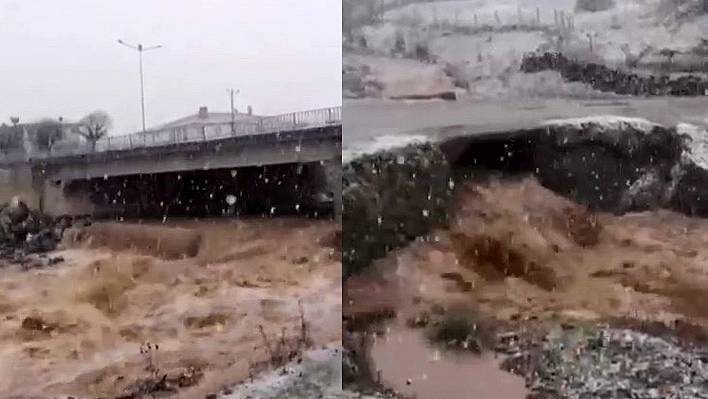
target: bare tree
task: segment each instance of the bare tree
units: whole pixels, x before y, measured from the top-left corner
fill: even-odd
[[[671,72],[673,65],[673,60],[676,54],[680,54],[680,52],[679,51],[667,48],[663,48],[659,53],[663,56],[667,57],[668,65],[666,66],[667,70],[666,72],[669,73]]]
[[[95,149],[97,141],[106,136],[108,132],[112,127],[112,119],[108,113],[104,111],[98,110],[93,112],[81,119],[78,133],[85,138],[91,143],[93,149]]]

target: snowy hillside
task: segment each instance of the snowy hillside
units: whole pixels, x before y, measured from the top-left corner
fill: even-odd
[[[435,64],[409,63],[404,68],[429,72],[407,72],[405,76],[430,74],[429,69],[435,68],[451,77],[459,86],[468,89],[470,95],[477,97],[514,97],[527,94],[542,96],[599,96],[590,89],[563,83],[561,79],[548,76],[542,78],[518,74],[521,59],[525,53],[537,51],[560,51],[572,58],[602,63],[612,67],[630,69],[639,73],[703,71],[708,47],[708,17],[697,0],[603,0],[611,6],[608,10],[593,12],[576,10],[576,0],[462,0],[415,3],[382,12],[381,22],[356,29],[359,61],[366,63],[366,56],[375,57],[377,66],[372,74],[385,85],[400,87],[406,83],[400,78],[400,62],[390,61],[392,72],[385,72],[381,58],[418,58],[421,47]],[[345,62],[350,55],[345,51]]]

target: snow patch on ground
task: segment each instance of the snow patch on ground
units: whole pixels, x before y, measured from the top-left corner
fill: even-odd
[[[704,127],[685,123],[681,123],[677,125],[677,130],[678,134],[686,136],[688,140],[687,144],[688,150],[681,155],[684,159],[688,160],[701,168],[708,170],[708,134]]]
[[[597,126],[606,130],[619,130],[631,128],[648,133],[654,128],[661,126],[646,119],[609,115],[599,115],[590,117],[559,119],[555,119],[544,121],[540,126],[547,127],[557,126],[582,128],[588,125],[592,125]]]
[[[247,383],[239,386],[230,394],[224,395],[219,399],[245,399],[312,398],[335,399],[343,398],[342,387],[342,348],[326,348],[305,353],[302,362],[294,362],[280,369],[271,372],[257,379],[252,383]]]
[[[414,60],[365,55],[348,55],[342,62],[347,65],[365,65],[369,72],[369,78],[383,83],[383,89],[381,95],[385,97],[391,97],[411,95],[432,95],[457,90],[451,78],[446,75],[442,65],[422,63]]]
[[[542,32],[506,32],[486,35],[471,35],[454,34],[436,38],[430,42],[430,51],[446,62],[454,64],[467,64],[472,68],[481,68],[479,75],[492,74],[514,65],[517,70],[524,54],[537,49],[548,40]]]
[[[425,143],[430,141],[429,137],[421,135],[387,135],[376,137],[372,142],[364,142],[350,148],[343,150],[343,163],[349,163],[351,160],[364,154],[372,154],[392,148],[398,148],[413,144]]]

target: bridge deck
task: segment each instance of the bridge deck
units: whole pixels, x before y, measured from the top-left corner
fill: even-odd
[[[127,153],[143,154],[146,150],[156,150],[195,145],[200,148],[200,144],[227,142],[245,145],[256,143],[261,144],[270,141],[274,143],[286,141],[317,139],[324,134],[330,137],[332,130],[320,128],[341,126],[342,120],[341,107],[327,108],[266,117],[256,123],[218,124],[206,124],[155,130],[120,136],[108,136],[96,142],[95,146],[90,143],[58,143],[47,152],[26,147],[21,150],[0,153],[0,166],[32,162],[59,163],[80,158],[91,159],[104,158],[110,154]],[[341,138],[341,129],[337,129],[339,135]]]

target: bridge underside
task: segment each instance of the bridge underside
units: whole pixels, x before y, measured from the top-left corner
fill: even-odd
[[[305,137],[278,137],[247,143],[230,140],[183,144],[167,148],[154,148],[115,153],[96,153],[89,156],[54,160],[49,164],[41,164],[17,166],[9,171],[9,176],[0,180],[8,180],[6,192],[0,194],[0,201],[7,201],[11,195],[20,194],[32,205],[51,215],[72,214],[91,214],[98,216],[157,218],[176,216],[201,217],[228,215],[257,215],[274,216],[296,214],[338,215],[341,208],[341,125],[321,129]]]
[[[81,179],[69,181],[46,181],[41,202],[41,206],[45,212],[55,215],[66,214],[89,214],[101,218],[130,218],[159,219],[173,217],[255,216],[272,217],[295,215],[328,217],[335,215],[334,198],[337,188],[328,177],[337,166],[334,162],[313,162],[309,163],[294,163],[252,167],[201,170],[117,176],[103,178]]]
[[[228,169],[197,170],[167,173],[134,175],[73,181],[64,187],[65,195],[86,197],[94,209],[95,216],[102,217],[145,218],[186,217],[208,217],[254,215],[268,217],[288,215],[332,215],[333,205],[329,202],[316,202],[319,193],[323,197],[331,194],[323,177],[324,167],[319,163],[286,164]]]

